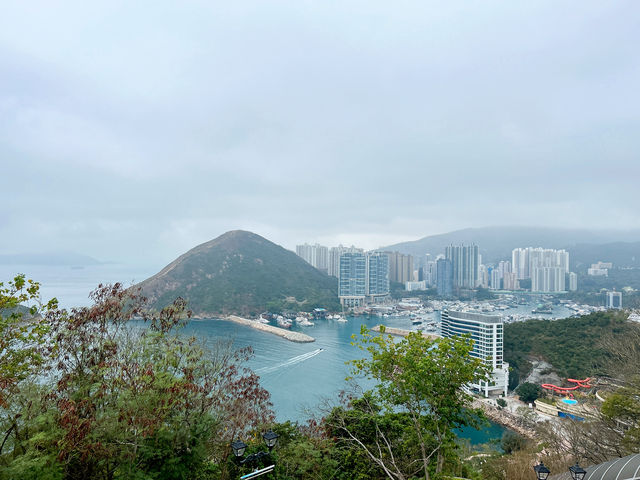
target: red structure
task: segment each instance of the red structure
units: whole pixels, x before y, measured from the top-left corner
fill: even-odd
[[[541,387],[545,389],[554,391],[555,393],[562,394],[567,394],[572,391],[574,391],[580,388],[591,388],[592,386],[588,383],[592,378],[587,378],[583,380],[567,379],[568,382],[575,383],[576,385],[572,387],[561,387],[551,384],[542,384]]]

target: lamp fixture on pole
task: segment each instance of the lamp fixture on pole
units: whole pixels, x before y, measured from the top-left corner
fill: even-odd
[[[276,446],[279,435],[270,430],[262,435],[268,449],[268,452],[262,451],[250,454],[245,458],[243,458],[247,448],[247,444],[240,440],[233,441],[231,445],[236,459],[241,465],[257,463],[261,459],[269,456],[272,449]]]
[[[537,476],[537,480],[546,480],[550,474],[550,470],[542,463],[544,462],[540,462],[540,464],[534,466],[533,468],[536,473]]]
[[[583,480],[586,475],[587,472],[583,468],[579,466],[578,462],[573,466],[569,467],[569,470],[571,474],[573,480]]]

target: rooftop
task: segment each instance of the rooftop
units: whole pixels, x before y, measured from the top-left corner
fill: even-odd
[[[587,473],[583,480],[640,480],[640,454],[634,454],[626,457],[614,459],[604,463],[590,466],[585,468]],[[552,476],[549,480],[571,480],[571,476],[568,471],[562,474]]]
[[[442,313],[446,313],[450,317],[452,317],[463,320],[469,320],[486,323],[503,323],[502,316],[479,314],[480,313],[462,312],[450,310],[446,310]]]

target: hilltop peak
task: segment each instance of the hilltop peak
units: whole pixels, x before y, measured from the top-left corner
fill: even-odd
[[[316,306],[337,307],[337,280],[317,270],[300,258],[294,253],[254,233],[241,230],[234,230],[225,233],[188,251],[169,264],[157,274],[139,284],[150,299],[152,307],[160,309],[180,296],[188,300],[190,309],[200,316],[234,313],[245,315],[255,315],[271,307],[286,306],[300,310],[310,309]]]

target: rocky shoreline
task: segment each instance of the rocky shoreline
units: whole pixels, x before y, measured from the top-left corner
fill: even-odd
[[[476,399],[472,403],[472,407],[482,409],[487,418],[496,423],[504,427],[514,431],[523,436],[530,439],[536,439],[536,431],[525,424],[525,420],[519,416],[504,409],[500,409],[483,401]]]

